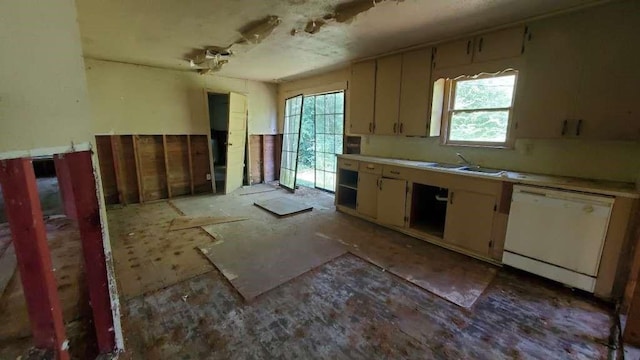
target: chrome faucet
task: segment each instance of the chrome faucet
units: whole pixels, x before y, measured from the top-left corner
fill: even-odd
[[[457,152],[456,154],[463,162],[466,166],[470,167],[479,168],[479,165],[477,165],[467,160],[462,154]]]

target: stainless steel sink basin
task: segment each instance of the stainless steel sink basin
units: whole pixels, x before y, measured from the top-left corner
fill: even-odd
[[[439,163],[435,163],[429,166],[436,168],[452,169],[455,169],[462,170],[467,168],[467,166],[461,164],[457,164]]]
[[[504,170],[493,169],[489,168],[477,167],[464,167],[459,169],[465,171],[482,173],[491,175],[495,175],[500,174],[504,172]]]

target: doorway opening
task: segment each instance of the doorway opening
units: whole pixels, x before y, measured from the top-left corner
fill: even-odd
[[[285,100],[285,130],[283,136],[283,146],[282,167],[285,172],[285,178],[280,180],[285,182],[285,186],[293,190],[298,185],[320,189],[335,193],[336,181],[337,155],[343,153],[344,133],[344,91],[296,97]]]
[[[226,184],[227,149],[229,114],[229,94],[225,94],[207,93],[207,97],[209,109],[209,114],[211,137],[211,144],[212,158],[214,170],[214,177],[216,193],[224,193]]]
[[[231,92],[223,94],[207,92],[207,100],[211,134],[211,149],[213,162],[215,187],[216,193],[228,194],[241,187],[247,178],[245,170],[246,158],[247,132],[247,99],[245,95]]]

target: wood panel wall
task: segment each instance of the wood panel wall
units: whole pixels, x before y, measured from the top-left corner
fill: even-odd
[[[208,140],[206,135],[114,135],[110,136],[96,136],[96,143],[106,204],[126,204],[150,201],[184,195],[211,192],[212,188]]]
[[[279,148],[276,147],[278,135],[250,135],[249,139],[250,161],[250,174],[251,184],[274,181],[278,178],[276,174],[279,170],[280,162],[276,161],[279,156]]]
[[[102,175],[102,182],[103,192],[106,204],[116,204],[120,202],[119,198],[117,182],[115,173],[115,169],[112,145],[110,137],[106,136],[96,137],[98,158],[99,158],[100,171]]]

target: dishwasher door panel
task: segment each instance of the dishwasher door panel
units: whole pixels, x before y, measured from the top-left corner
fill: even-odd
[[[514,190],[506,235],[505,250],[579,273],[591,276],[597,275],[601,254],[607,230],[613,199],[594,196],[534,188],[530,191],[526,187],[516,186]]]

